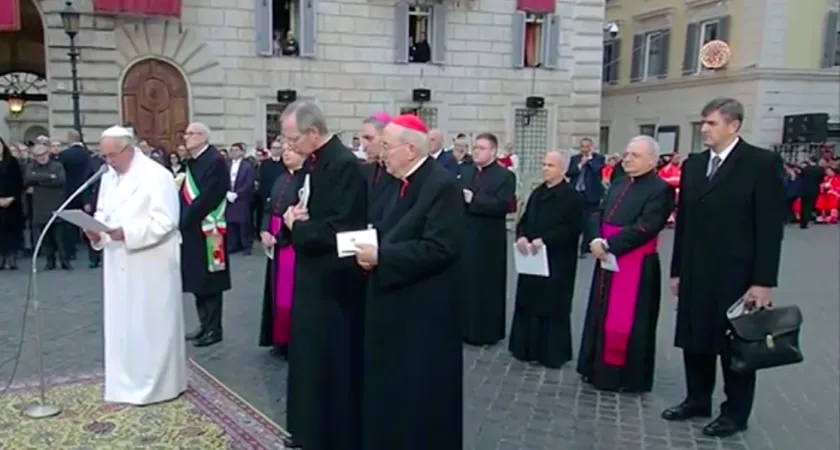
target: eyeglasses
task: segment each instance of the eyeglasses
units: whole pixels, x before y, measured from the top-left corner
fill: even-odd
[[[101,155],[106,161],[115,159],[117,157],[123,153],[132,146],[127,146],[116,152],[107,154],[101,154]]]

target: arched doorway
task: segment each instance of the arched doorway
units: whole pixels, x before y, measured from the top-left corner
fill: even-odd
[[[0,136],[12,141],[23,141],[26,128],[35,125],[49,129],[47,109],[47,79],[45,41],[43,16],[35,0],[19,0],[20,14],[19,29],[0,30]]]
[[[122,124],[133,127],[137,138],[146,140],[154,147],[160,147],[172,152],[180,136],[189,123],[189,100],[187,83],[180,71],[169,63],[158,59],[151,58],[137,62],[127,69],[122,82]]]

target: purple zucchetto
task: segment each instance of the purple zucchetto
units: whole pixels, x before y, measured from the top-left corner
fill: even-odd
[[[391,121],[391,117],[388,113],[384,111],[380,111],[380,112],[375,113],[370,116],[370,119],[374,119],[380,122],[384,125],[388,125]]]

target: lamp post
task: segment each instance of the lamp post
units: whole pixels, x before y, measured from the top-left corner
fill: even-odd
[[[79,135],[80,142],[84,142],[81,123],[81,116],[79,100],[80,95],[78,81],[78,73],[77,66],[79,53],[76,47],[75,39],[79,30],[80,14],[74,8],[71,1],[67,1],[64,8],[60,14],[65,32],[69,38],[69,42],[70,48],[68,54],[70,58],[72,87],[71,98],[72,96],[73,120],[73,127]]]

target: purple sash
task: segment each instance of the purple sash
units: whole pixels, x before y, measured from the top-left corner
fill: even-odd
[[[288,343],[290,339],[290,329],[291,309],[294,281],[295,253],[292,246],[286,246],[276,251],[275,258],[276,271],[275,276],[275,289],[273,323],[273,340],[275,345],[283,345]],[[273,216],[270,225],[270,232],[275,235],[282,225],[282,219],[278,216]]]
[[[656,237],[641,246],[617,258],[618,272],[611,273],[610,289],[606,296],[607,308],[604,330],[604,350],[603,361],[605,365],[622,367],[626,363],[628,343],[633,327],[637,299],[642,271],[642,264],[646,255],[656,254],[658,237]],[[622,227],[603,222],[601,230],[602,236],[606,239],[618,233]]]

